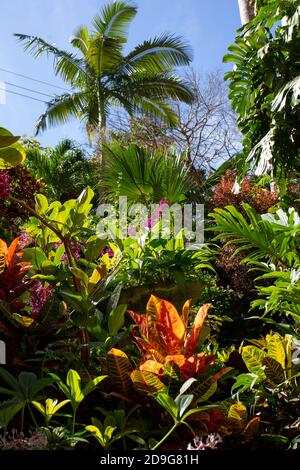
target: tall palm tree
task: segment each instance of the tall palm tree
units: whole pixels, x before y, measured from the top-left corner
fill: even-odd
[[[255,0],[238,0],[238,2],[240,14],[242,25],[244,25],[250,22],[255,16]]]
[[[36,134],[50,126],[65,122],[72,116],[84,120],[90,140],[97,129],[105,137],[108,116],[113,106],[121,107],[130,115],[141,113],[175,125],[176,117],[171,105],[171,100],[179,100],[189,103],[193,101],[193,94],[187,83],[174,74],[174,68],[191,63],[191,48],[178,37],[166,33],[145,41],[136,47],[129,53],[125,54],[124,47],[127,41],[128,27],[138,11],[134,4],[124,1],[115,1],[105,5],[97,16],[93,20],[93,30],[89,31],[86,25],[79,27],[70,42],[76,50],[74,53],[59,49],[39,37],[20,34],[15,34],[27,49],[37,57],[44,53],[53,55],[55,72],[71,87],[72,92],[57,96],[48,103],[46,111],[41,115],[36,125]]]

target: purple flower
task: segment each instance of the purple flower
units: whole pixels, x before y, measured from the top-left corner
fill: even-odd
[[[33,238],[29,236],[26,230],[27,229],[21,229],[20,233],[19,242],[19,246],[21,250],[23,249],[30,244],[33,243]]]
[[[135,236],[136,234],[136,229],[134,225],[133,224],[129,224],[128,229],[128,235],[131,236]]]
[[[10,194],[10,178],[9,174],[5,171],[0,171],[0,200],[3,200],[7,198]]]
[[[149,218],[148,219],[146,226],[148,228],[152,228],[154,225],[154,223],[151,217]]]
[[[114,256],[114,252],[111,247],[107,247],[109,248],[105,248],[101,251],[100,256],[101,257],[105,255],[106,254],[110,255],[109,256],[109,257],[113,257]]]
[[[81,246],[79,242],[71,242],[71,245],[70,243],[72,253],[75,259],[75,260],[79,260],[81,257]],[[61,257],[61,261],[65,261],[64,262],[68,261],[66,253],[63,253]],[[60,242],[55,242],[55,249],[57,250],[62,244],[61,240]]]
[[[29,301],[29,303],[32,309],[32,316],[33,318],[37,318],[46,303],[48,299],[52,294],[52,290],[50,286],[46,287],[45,287],[39,282],[38,281],[32,289],[31,294]]]

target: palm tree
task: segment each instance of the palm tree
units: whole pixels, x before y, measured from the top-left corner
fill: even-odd
[[[66,93],[56,97],[48,103],[46,111],[41,115],[36,125],[36,134],[50,126],[66,122],[72,115],[85,122],[90,141],[97,129],[104,138],[108,119],[112,106],[122,107],[130,115],[141,113],[172,125],[178,121],[172,107],[172,100],[178,100],[188,103],[193,101],[193,92],[185,81],[174,75],[175,67],[189,65],[192,53],[190,47],[178,37],[166,33],[137,45],[129,54],[124,54],[124,46],[127,41],[128,26],[137,13],[137,6],[126,1],[115,1],[105,5],[97,16],[93,20],[93,30],[89,31],[86,25],[79,27],[70,42],[76,50],[74,53],[59,49],[39,37],[20,34],[15,34],[24,45],[25,50],[29,50],[36,58],[44,53],[53,55],[55,72],[71,87],[71,93]]]
[[[255,0],[238,0],[240,14],[242,25],[244,25],[250,22],[255,16]]]

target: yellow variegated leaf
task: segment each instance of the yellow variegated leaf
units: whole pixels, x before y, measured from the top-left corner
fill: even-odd
[[[258,348],[255,346],[246,346],[242,348],[242,357],[247,367],[250,372],[256,374],[259,378],[263,380],[266,377],[263,369],[263,361],[266,356],[266,353],[262,350]]]
[[[285,361],[286,357],[282,339],[279,334],[275,333],[276,334],[271,334],[266,336],[268,355],[270,357],[275,360],[281,365],[284,370],[285,366]]]
[[[230,408],[228,412],[228,420],[233,427],[239,429],[243,429],[247,422],[247,409],[243,403],[239,402],[235,404],[230,406]]]
[[[144,393],[152,395],[162,391],[166,389],[165,385],[159,380],[157,376],[150,372],[144,371],[136,370],[131,373],[130,376],[135,389],[141,393]]]
[[[116,348],[112,348],[107,354],[107,362],[109,374],[110,379],[115,383],[116,387],[126,395],[130,392],[131,385],[130,374],[132,371],[132,367],[129,360],[128,356],[122,351]]]
[[[35,324],[36,324],[36,322],[33,318],[26,316],[21,315],[16,313],[12,313],[14,314],[11,314],[11,318],[15,321],[20,325],[26,328],[28,328]]]

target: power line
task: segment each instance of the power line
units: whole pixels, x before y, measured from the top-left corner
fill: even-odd
[[[9,90],[3,89],[5,88],[0,88],[0,90],[5,92],[17,95],[22,97],[29,98],[29,99],[44,103],[45,104],[47,104],[47,102],[39,99],[37,98],[32,97],[28,95],[23,94]]]
[[[39,91],[35,91],[35,90],[18,85],[5,81],[5,82],[7,85],[22,89],[27,91],[32,92],[37,94],[46,96],[52,98],[55,96],[47,94]]]
[[[40,80],[30,77],[29,76],[20,74],[3,68],[0,68],[1,71],[15,75],[29,80],[44,84],[45,85],[51,86],[62,90],[69,91],[68,89],[57,85],[51,84],[51,83]]]

